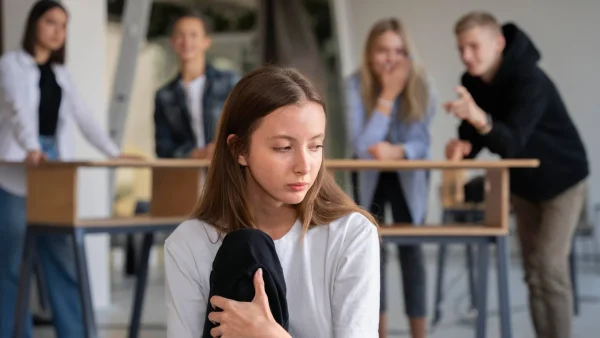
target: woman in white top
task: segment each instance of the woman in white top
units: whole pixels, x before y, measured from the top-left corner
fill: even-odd
[[[305,337],[378,338],[380,240],[375,221],[370,214],[360,209],[337,185],[323,166],[323,147],[326,125],[323,101],[310,82],[295,70],[273,67],[265,67],[247,74],[233,89],[224,107],[219,125],[213,157],[202,196],[192,219],[181,224],[165,242],[165,258],[167,294],[167,337],[172,338],[223,337]]]
[[[64,7],[57,1],[42,0],[35,3],[29,14],[21,50],[6,53],[0,60],[0,161],[24,161],[31,165],[35,165],[44,160],[71,159],[73,142],[70,138],[71,125],[76,122],[85,137],[108,157],[119,157],[119,149],[93,119],[77,94],[64,63],[65,57],[65,35],[68,16]],[[12,332],[22,252],[26,228],[26,171],[24,166],[12,165],[0,165],[0,338],[12,337]],[[72,243],[62,236],[38,237],[37,246],[39,261],[43,274],[57,336],[63,338],[84,338],[83,321],[78,292]],[[26,337],[32,336],[30,326]]]

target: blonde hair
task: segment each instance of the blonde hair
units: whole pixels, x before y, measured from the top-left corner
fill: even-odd
[[[464,15],[456,22],[454,30],[455,34],[459,35],[464,32],[476,27],[484,27],[489,28],[497,32],[497,33],[501,33],[501,28],[497,20],[491,13],[485,12],[472,11]]]
[[[361,94],[366,112],[370,114],[376,106],[380,88],[379,87],[377,78],[371,64],[371,55],[377,39],[386,32],[391,31],[399,35],[403,42],[406,51],[411,59],[412,68],[409,76],[402,97],[402,115],[398,117],[404,121],[413,122],[421,119],[425,114],[429,100],[429,91],[424,70],[420,64],[416,61],[416,53],[412,42],[403,26],[399,20],[392,18],[379,21],[373,25],[367,39],[364,50],[362,63],[360,71],[361,83]]]
[[[313,102],[325,107],[323,99],[312,84],[296,70],[271,66],[266,66],[253,71],[244,76],[235,86],[226,100],[219,122],[214,152],[207,175],[206,184],[194,213],[194,217],[210,224],[223,235],[242,228],[256,228],[253,212],[246,191],[245,168],[238,163],[238,156],[249,151],[251,136],[264,117],[283,106],[301,104],[305,102]],[[361,214],[374,224],[378,225],[373,216],[356,205],[336,183],[331,175],[322,164],[313,186],[309,189],[303,201],[295,206],[303,225],[303,237],[310,227],[328,224],[346,215],[356,212]],[[229,143],[228,135],[236,135]]]

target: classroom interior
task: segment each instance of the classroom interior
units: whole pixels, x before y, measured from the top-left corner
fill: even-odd
[[[297,0],[286,4],[295,9],[301,8],[303,17],[310,21],[309,29],[316,54],[308,56],[319,61],[328,100],[328,158],[347,159],[351,156],[342,128],[334,127],[343,123],[342,82],[359,67],[366,34],[374,21],[391,16],[401,19],[409,29],[421,59],[433,80],[440,102],[452,99],[463,68],[457,53],[452,27],[457,17],[471,10],[486,10],[495,14],[499,21],[515,21],[532,36],[543,55],[541,64],[558,86],[588,150],[591,172],[585,205],[574,241],[572,256],[576,304],[573,326],[575,338],[595,337],[600,325],[596,318],[600,310],[600,235],[600,183],[595,170],[600,164],[600,154],[594,150],[600,143],[600,134],[592,130],[600,121],[600,101],[596,92],[600,46],[592,37],[600,28],[596,13],[600,13],[600,2],[584,1],[507,0],[503,2],[464,0],[449,2],[441,0]],[[104,128],[116,132],[125,151],[154,160],[153,126],[154,92],[177,73],[177,61],[169,45],[166,22],[180,7],[197,7],[217,23],[208,57],[216,66],[243,74],[259,65],[260,43],[265,34],[258,29],[269,20],[264,13],[265,6],[275,6],[275,13],[292,17],[276,0],[143,0],[136,5],[145,15],[132,10],[134,0],[62,0],[70,14],[67,40],[68,66],[81,93]],[[428,338],[473,336],[477,329],[476,295],[485,295],[487,324],[485,337],[501,337],[506,318],[501,316],[501,289],[508,291],[509,307],[507,311],[513,338],[534,338],[534,332],[528,312],[527,293],[515,231],[515,221],[508,211],[508,203],[499,201],[492,207],[507,211],[506,216],[496,215],[507,236],[506,289],[499,288],[495,246],[490,244],[488,283],[484,293],[477,293],[471,276],[478,256],[475,246],[454,242],[440,256],[440,249],[444,242],[426,243]],[[137,338],[166,337],[165,281],[163,243],[172,227],[163,227],[149,239],[142,233],[99,231],[84,234],[90,294],[99,338],[131,337],[132,314],[139,283],[138,272],[142,247],[150,240],[143,302]],[[120,217],[125,218],[148,212],[151,196],[157,196],[160,171],[151,166],[106,164],[94,166],[85,163],[101,162],[104,158],[78,134],[74,152],[82,159],[81,166],[65,175],[72,189],[62,189],[60,181],[54,182],[58,194],[76,200],[77,208],[66,212],[68,220]],[[431,123],[431,158],[439,163],[432,166],[426,224],[439,224],[460,196],[452,195],[449,202],[443,199],[444,169],[464,170],[465,179],[486,174],[486,166],[450,167],[443,165],[445,143],[456,134],[457,121],[440,109]],[[2,51],[15,50],[19,45],[27,12],[35,0],[0,0],[0,34]],[[389,337],[410,337],[409,328],[404,312],[399,265],[395,254],[390,253],[388,263]],[[47,302],[34,276],[29,301],[35,320],[34,337],[55,338]],[[350,172],[357,168],[341,163],[335,178],[348,193],[352,193]],[[127,46],[138,30],[144,31],[138,49]],[[196,172],[183,165],[177,169],[196,180]],[[39,217],[44,220],[56,210],[40,209]],[[478,158],[483,161],[497,160],[493,154],[485,153]],[[165,211],[163,218],[179,216],[181,209],[174,214]],[[191,191],[187,202],[195,203]],[[506,189],[499,182],[495,188]],[[66,220],[59,214],[58,223]],[[392,253],[396,246],[388,244]],[[124,92],[128,99],[119,98]],[[391,233],[394,238],[404,235]]]

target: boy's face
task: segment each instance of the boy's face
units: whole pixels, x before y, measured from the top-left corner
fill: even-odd
[[[175,26],[171,38],[171,42],[174,50],[179,57],[183,62],[192,60],[204,54],[211,44],[211,39],[206,34],[203,22],[199,19],[190,17],[191,18],[183,18],[178,21]]]
[[[505,40],[503,35],[497,31],[491,28],[482,26],[476,26],[460,33],[457,37],[457,42],[461,60],[465,66],[468,73],[473,76],[478,77],[484,76],[493,70],[498,61],[502,57],[502,52],[505,46]]]

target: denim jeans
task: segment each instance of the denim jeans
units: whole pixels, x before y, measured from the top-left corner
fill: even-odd
[[[45,282],[57,337],[66,338],[80,338],[85,336],[83,324],[83,319],[78,289],[78,282],[74,260],[74,252],[72,238],[54,234],[50,235],[38,236],[35,244],[37,256]],[[0,338],[11,338],[13,333],[13,326],[22,254],[26,230],[26,198],[9,193],[0,187]],[[58,159],[54,138],[40,137],[40,142],[42,149],[49,159]],[[27,318],[28,329],[25,337],[32,337],[32,327],[31,318]]]

